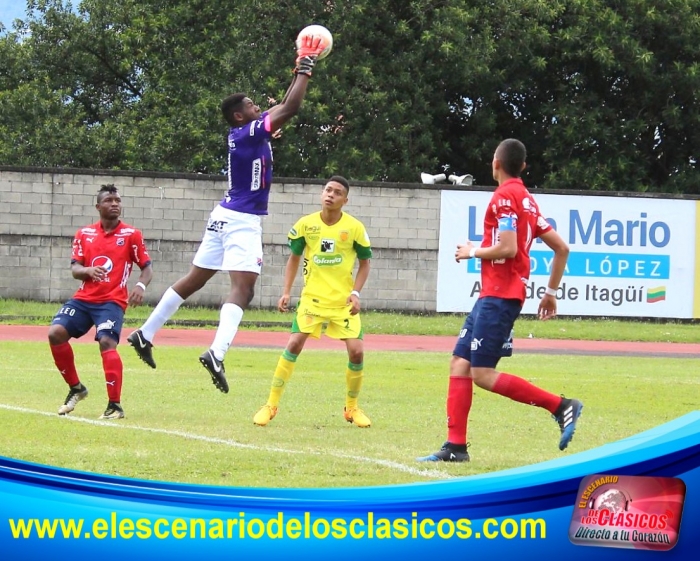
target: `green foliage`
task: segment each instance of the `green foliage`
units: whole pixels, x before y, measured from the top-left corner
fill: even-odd
[[[275,143],[277,177],[325,177],[338,172],[356,180],[415,182],[420,171],[474,174],[478,184],[491,185],[490,163],[496,143],[507,136],[523,139],[529,150],[528,184],[551,188],[700,193],[697,155],[700,144],[700,0],[372,0],[350,2],[242,0],[233,3],[220,0],[82,0],[77,10],[61,0],[28,0],[32,13],[20,27],[0,37],[0,163],[9,164],[220,173],[225,165],[225,127],[218,110],[220,99],[234,91],[246,91],[261,107],[282,98],[290,80],[296,33],[311,21],[324,24],[335,33],[334,53],[317,66],[302,110]]]

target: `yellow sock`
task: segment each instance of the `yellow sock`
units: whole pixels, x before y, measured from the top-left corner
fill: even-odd
[[[357,407],[358,399],[363,380],[363,363],[355,364],[349,362],[346,372],[346,384],[347,388],[345,408],[349,410]]]
[[[293,372],[298,356],[285,350],[279,359],[274,373],[267,404],[273,407],[277,407],[284,391],[285,387]]]

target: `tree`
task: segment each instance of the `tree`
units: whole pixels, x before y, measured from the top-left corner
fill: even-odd
[[[490,164],[495,146],[505,137],[519,137],[529,148],[527,184],[543,187],[700,192],[697,162],[700,22],[700,0],[376,0],[336,1],[202,0],[83,0],[76,9],[60,0],[28,0],[32,13],[19,29],[0,37],[0,48],[6,72],[0,73],[0,163],[220,173],[225,165],[225,126],[219,112],[219,101],[233,91],[245,91],[262,106],[284,95],[295,56],[293,42],[298,30],[312,22],[324,24],[335,34],[334,52],[317,66],[302,110],[274,147],[277,177],[325,177],[338,172],[356,180],[415,182],[421,171],[474,174],[478,184],[491,184]]]

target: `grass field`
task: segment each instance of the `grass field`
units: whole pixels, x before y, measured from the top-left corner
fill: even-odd
[[[226,395],[216,391],[197,360],[201,348],[160,347],[156,372],[143,365],[126,345],[120,347],[125,367],[123,404],[128,418],[115,422],[97,421],[107,402],[97,344],[74,344],[78,370],[91,395],[66,419],[55,414],[67,391],[45,343],[0,342],[0,455],[43,464],[134,478],[217,485],[265,487],[355,487],[417,482],[496,471],[531,464],[594,448],[645,430],[699,408],[700,383],[696,360],[532,355],[518,355],[501,363],[502,369],[524,377],[553,392],[583,399],[585,407],[575,439],[564,454],[557,449],[559,430],[554,420],[544,411],[477,389],[470,421],[471,463],[430,465],[415,463],[415,457],[435,451],[445,438],[444,404],[449,357],[441,353],[372,352],[365,356],[366,375],[360,404],[373,420],[372,428],[363,430],[346,423],[342,417],[346,355],[343,351],[304,351],[283,399],[279,415],[265,429],[252,425],[252,414],[264,403],[279,350],[233,349],[226,358],[231,392]]]

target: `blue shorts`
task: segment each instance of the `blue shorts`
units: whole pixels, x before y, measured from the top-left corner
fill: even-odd
[[[52,325],[62,325],[72,338],[79,338],[86,334],[92,326],[96,326],[95,340],[99,341],[102,336],[108,336],[119,342],[124,318],[124,310],[116,303],[110,302],[95,304],[75,299],[71,299],[63,305],[52,320]]]
[[[473,367],[482,367],[495,368],[501,358],[512,356],[513,344],[513,326],[522,308],[522,303],[515,299],[505,299],[493,297],[485,297],[477,300],[471,312],[467,317],[460,332],[453,354],[469,361]]]

